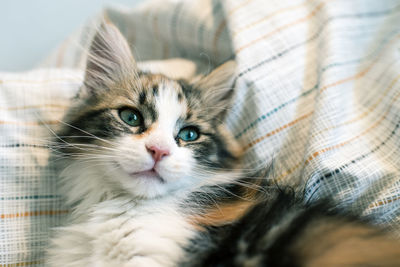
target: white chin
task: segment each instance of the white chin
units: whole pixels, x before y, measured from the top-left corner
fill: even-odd
[[[155,198],[163,196],[167,193],[167,186],[165,180],[156,173],[152,171],[140,173],[128,175],[128,173],[124,178],[122,182],[122,186],[136,197],[145,198]]]
[[[145,181],[157,181],[160,183],[165,183],[165,181],[157,172],[150,170],[151,171],[146,171],[138,173],[134,173],[130,175],[132,178],[133,179],[142,179]]]

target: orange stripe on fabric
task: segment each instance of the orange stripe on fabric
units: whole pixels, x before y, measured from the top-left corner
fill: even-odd
[[[45,262],[42,260],[36,260],[38,261],[24,262],[14,263],[4,264],[0,264],[0,267],[15,267],[28,266],[42,264]]]
[[[300,8],[304,6],[308,3],[304,3],[292,6],[278,10],[252,23],[247,25],[232,33],[233,38],[242,32],[251,28],[263,22],[267,21],[273,17],[282,13],[286,12]],[[213,39],[213,47],[215,55],[217,56],[217,46],[220,36],[225,28],[227,24],[227,19],[224,19],[218,26]],[[229,15],[231,15],[238,10],[244,6],[245,5],[241,5],[233,10],[235,12],[230,13]],[[247,4],[251,1],[249,1],[245,4]],[[305,1],[308,2],[308,0]]]
[[[35,84],[41,84],[57,82],[64,82],[81,83],[82,81],[82,79],[78,79],[68,78],[63,79],[59,78],[61,79],[40,80],[36,81],[32,80],[0,80],[0,84],[13,83],[18,83]]]
[[[396,197],[383,200],[380,200],[376,202],[371,204],[370,206],[369,204],[369,208],[374,208],[389,204],[398,200],[400,200],[400,196],[398,197]]]
[[[327,3],[321,3],[308,15],[302,18],[290,23],[275,29],[275,30],[270,32],[267,34],[260,37],[241,47],[236,50],[235,53],[237,54],[244,50],[245,49],[263,40],[268,38],[274,34],[281,31],[306,21],[310,19],[316,15],[325,5]]]
[[[309,164],[312,160],[324,153],[344,146],[357,139],[364,135],[371,130],[379,125],[386,117],[390,111],[390,109],[388,109],[374,124],[365,130],[360,134],[346,141],[333,146],[327,147],[318,151],[317,151],[312,154],[305,160],[304,165],[305,166]],[[295,170],[302,165],[302,161],[298,162],[295,166],[288,170],[283,173],[274,180],[278,182],[290,174]],[[396,101],[398,100],[400,96],[400,92],[395,96],[397,97],[393,98],[390,104],[391,105]]]
[[[272,18],[273,17],[286,12],[295,10],[300,8],[306,6],[308,1],[306,0],[305,3],[300,4],[287,7],[276,11],[268,15],[241,28],[234,32],[233,33],[233,38],[242,32],[247,30],[263,22],[265,22]]]
[[[288,128],[294,125],[304,119],[305,119],[313,114],[313,112],[310,112],[284,125],[268,133],[263,136],[256,139],[251,142],[244,147],[244,150],[247,150],[256,144],[267,138],[272,136],[282,131],[283,130]]]
[[[358,79],[366,75],[368,72],[373,66],[376,62],[372,62],[367,68],[362,71],[358,73],[353,76],[347,78],[327,85],[322,87],[321,88],[319,92],[321,93],[323,92],[330,87],[333,87],[347,82],[353,80]]]
[[[400,79],[400,75],[398,75],[391,83],[384,92],[373,105],[367,108],[367,111],[365,111],[358,116],[350,120],[340,124],[325,128],[324,129],[312,134],[311,138],[313,138],[322,133],[343,126],[349,125],[364,118],[369,114],[374,111],[383,100],[384,98],[390,91],[399,80]]]
[[[321,93],[323,92],[330,87],[331,87],[342,84],[351,80],[360,78],[366,75],[369,71],[378,61],[377,60],[373,60],[368,66],[368,67],[358,73],[353,76],[351,76],[342,80],[329,84],[325,86],[321,87],[320,92]],[[391,44],[395,44],[395,40],[396,42],[400,37],[400,35],[395,36],[390,42],[389,47]],[[389,49],[382,49],[375,58],[379,58],[381,55],[383,53]]]
[[[315,158],[321,154],[326,152],[343,146],[357,139],[371,130],[377,126],[384,120],[390,111],[390,109],[388,109],[382,116],[382,117],[375,122],[375,123],[360,134],[346,141],[330,147],[325,148],[319,151],[315,152],[305,161],[305,165],[307,165],[311,160]],[[400,97],[400,91],[396,96],[396,97],[392,99],[390,106]]]
[[[35,126],[48,125],[52,125],[57,124],[60,122],[58,121],[54,121],[32,122],[26,122],[8,121],[0,121],[0,125],[12,125],[29,126]]]
[[[348,144],[364,135],[371,130],[378,126],[380,122],[384,121],[383,120],[389,112],[390,111],[387,111],[384,116],[385,117],[382,117],[371,126],[364,131],[360,134],[355,136],[352,138],[338,144],[328,147],[325,148],[315,152],[307,158],[304,164],[305,166],[307,165],[314,159],[320,155],[326,152],[342,147]]]
[[[46,211],[35,211],[18,213],[10,214],[0,214],[0,219],[21,218],[26,217],[39,216],[52,215],[65,214],[70,212],[67,210],[48,210]]]
[[[254,0],[248,0],[244,2],[235,7],[229,11],[228,12],[228,16],[230,16],[237,11],[247,5]]]
[[[53,108],[66,109],[70,107],[65,105],[51,104],[44,104],[42,105],[32,105],[16,107],[0,107],[0,110],[16,110],[33,109],[49,108]]]
[[[295,164],[292,168],[288,169],[280,175],[275,178],[274,181],[278,182],[284,178],[285,177],[291,174],[297,169],[301,166],[303,161],[298,162],[296,165]]]
[[[373,61],[367,68],[354,75],[349,77],[335,82],[322,87],[321,88],[319,92],[320,93],[324,92],[324,91],[330,87],[332,87],[348,82],[352,80],[355,80],[360,78],[367,74],[368,72],[373,66],[377,61]],[[272,135],[274,135],[269,133],[264,136],[253,141],[246,146],[245,145],[245,149],[247,149],[251,147],[268,137]],[[283,127],[283,126],[271,132],[275,134],[274,132],[279,129]],[[294,124],[293,121],[288,124],[292,125]],[[301,118],[299,118],[294,121],[298,122],[297,120]],[[310,112],[313,113],[314,111]],[[379,53],[378,57],[380,55]]]

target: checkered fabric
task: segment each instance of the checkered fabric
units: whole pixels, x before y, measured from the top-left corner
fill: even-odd
[[[254,168],[266,165],[274,158],[274,179],[279,183],[293,186],[304,192],[307,202],[330,196],[345,208],[373,218],[376,223],[385,225],[400,237],[400,171],[399,167],[400,123],[400,4],[398,0],[200,0],[186,1],[161,0],[147,2],[135,8],[105,9],[105,13],[120,29],[131,45],[137,60],[159,60],[176,57],[186,58],[211,68],[229,59],[238,61],[235,102],[227,120],[228,125],[245,148],[246,167]],[[54,172],[47,164],[49,153],[45,142],[52,136],[51,131],[63,114],[81,82],[85,59],[82,47],[87,47],[91,32],[85,27],[65,42],[42,64],[47,70],[35,70],[25,73],[0,73],[0,266],[16,266],[43,265],[43,250],[47,243],[51,227],[60,224],[67,212],[56,193]]]

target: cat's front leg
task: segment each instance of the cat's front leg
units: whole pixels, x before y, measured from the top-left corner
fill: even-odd
[[[171,208],[161,208],[149,213],[146,207],[127,211],[123,214],[119,213],[114,215],[102,214],[102,210],[98,210],[92,214],[87,222],[62,228],[58,236],[53,241],[54,246],[50,251],[50,266],[156,266],[175,266],[184,257],[184,248],[195,234],[193,227],[182,215]]]
[[[95,266],[175,266],[178,261],[183,257],[184,253],[183,248],[194,234],[192,227],[181,215],[171,212],[157,212],[150,214],[137,214],[133,217],[129,214],[125,214],[104,222],[93,228],[91,245],[93,249],[92,261]]]

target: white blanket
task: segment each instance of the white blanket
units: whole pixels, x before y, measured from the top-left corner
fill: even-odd
[[[185,58],[198,63],[200,73],[234,57],[238,64],[236,101],[226,122],[246,149],[246,162],[250,168],[265,165],[274,158],[274,179],[280,183],[291,185],[303,191],[308,202],[328,195],[346,208],[374,218],[375,222],[386,226],[400,236],[400,55],[400,4],[398,0],[220,0],[166,1],[149,1],[136,9],[109,9],[104,11],[128,38],[137,60],[159,60],[171,58]],[[81,82],[85,58],[82,50],[91,38],[85,27],[61,46],[42,66],[47,68],[23,73],[0,73],[0,266],[43,265],[44,250],[50,233],[50,227],[58,225],[65,217],[67,211],[56,192],[54,171],[47,166],[49,151],[45,145],[51,136],[51,131],[68,107]],[[179,73],[187,68],[176,63],[167,62]]]

